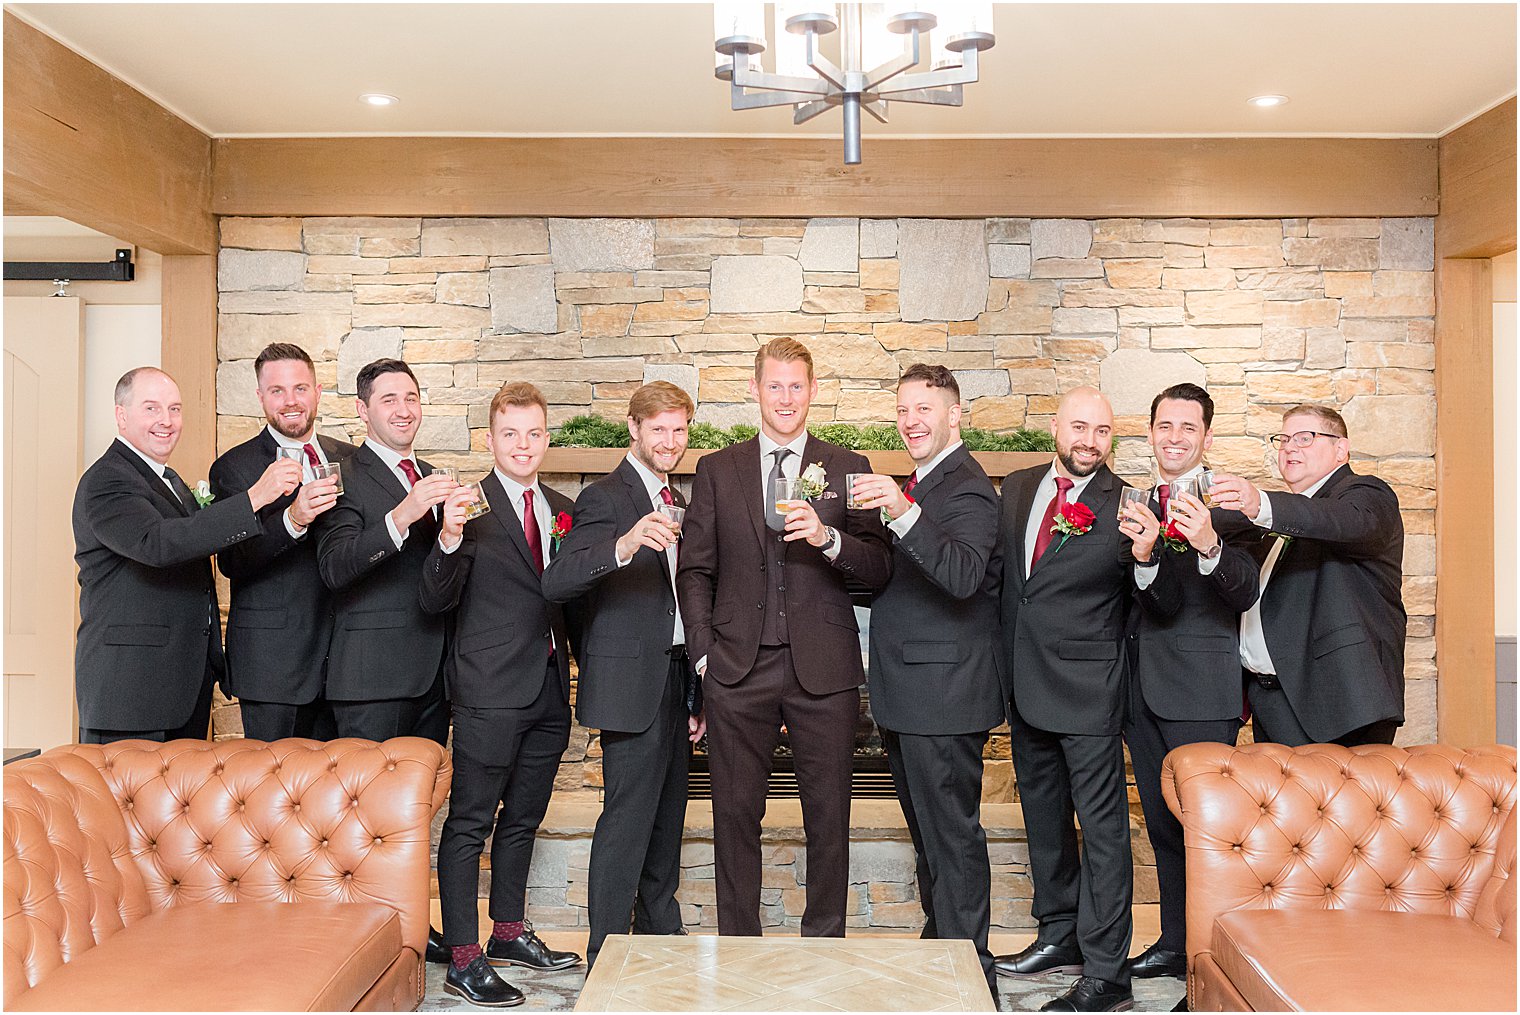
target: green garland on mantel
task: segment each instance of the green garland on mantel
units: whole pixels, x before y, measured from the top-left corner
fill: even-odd
[[[551,447],[626,448],[631,437],[625,421],[616,421],[593,415],[579,415],[568,420],[551,435]],[[905,447],[895,427],[880,424],[864,426],[842,423],[823,423],[807,428],[814,436],[849,449],[863,451],[904,451]],[[980,452],[1054,452],[1053,438],[1049,432],[1023,429],[1000,433],[974,428],[963,428],[960,435],[969,450]],[[688,430],[688,446],[692,449],[719,449],[756,436],[757,428],[747,424],[737,424],[727,429],[696,421]]]

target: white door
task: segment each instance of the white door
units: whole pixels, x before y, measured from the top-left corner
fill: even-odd
[[[74,691],[74,648],[77,625],[77,584],[71,516],[74,492],[83,469],[81,399],[82,379],[83,303],[76,297],[5,297],[4,306],[4,746],[47,749],[77,739],[77,713]]]

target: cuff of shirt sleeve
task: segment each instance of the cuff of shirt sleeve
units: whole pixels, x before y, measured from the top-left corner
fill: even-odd
[[[1147,564],[1135,563],[1134,568],[1134,577],[1137,588],[1143,590],[1153,583],[1159,573],[1159,563],[1153,564]]]
[[[384,517],[387,530],[397,550],[402,549],[406,538],[406,534],[399,530],[395,523],[391,513],[388,512]]]
[[[1271,529],[1273,522],[1273,514],[1269,496],[1266,492],[1261,492],[1260,497],[1261,504],[1258,513],[1252,520],[1254,525],[1262,528]]]
[[[309,530],[309,527],[298,529],[294,524],[291,518],[289,506],[282,514],[283,523],[288,534],[295,540],[299,540],[303,538]]]
[[[923,509],[916,503],[910,503],[910,507],[899,517],[888,522],[888,528],[900,538],[905,538],[921,515]]]
[[[1198,554],[1198,569],[1200,574],[1206,576],[1211,575],[1218,565],[1223,556],[1217,556],[1211,559],[1205,558],[1202,554]]]

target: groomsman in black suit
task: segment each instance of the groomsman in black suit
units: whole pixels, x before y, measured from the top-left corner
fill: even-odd
[[[760,349],[750,390],[760,404],[761,428],[757,437],[706,456],[699,462],[683,533],[677,583],[689,650],[703,675],[712,778],[719,933],[760,936],[760,831],[779,728],[785,723],[793,751],[807,843],[807,902],[801,927],[804,936],[844,936],[848,890],[851,760],[863,673],[858,632],[846,581],[875,592],[887,584],[892,559],[878,511],[845,510],[845,475],[871,471],[866,457],[809,436],[806,415],[817,390],[810,351],[795,339],[776,338]],[[774,481],[805,474],[827,484],[821,495],[778,509]]]
[[[80,479],[72,514],[80,588],[80,623],[76,646],[76,687],[81,743],[106,743],[126,739],[166,740],[207,737],[213,681],[222,674],[224,661],[211,554],[262,533],[258,512],[295,488],[301,476],[297,463],[268,461],[244,493],[211,500],[209,489],[198,497],[167,463],[182,432],[182,401],[176,382],[160,369],[145,366],[125,373],[115,387],[115,415],[119,436]]]
[[[1214,500],[1220,508],[1238,510],[1251,523],[1254,555],[1261,563],[1261,599],[1241,618],[1240,649],[1256,740],[1296,746],[1309,743],[1390,744],[1404,719],[1404,653],[1407,619],[1402,600],[1403,525],[1396,493],[1383,480],[1351,471],[1348,428],[1339,412],[1325,405],[1301,404],[1285,411],[1280,432],[1271,438],[1288,492],[1265,493],[1240,476],[1216,481]]]
[[[332,738],[336,730],[322,691],[333,624],[332,598],[317,570],[317,539],[308,531],[315,519],[336,504],[338,477],[315,479],[314,467],[343,462],[355,451],[353,444],[316,434],[316,414],[321,391],[310,356],[297,345],[274,342],[255,358],[257,393],[268,424],[256,436],[224,453],[210,468],[213,494],[222,499],[249,488],[273,460],[283,454],[298,456],[303,485],[260,511],[261,534],[220,551],[216,562],[232,584],[226,639],[227,674],[222,687],[238,697],[245,736],[267,741],[290,737]]]
[[[922,937],[974,941],[993,997],[997,996],[996,976],[987,942],[990,922],[990,864],[980,813],[984,749],[989,731],[1005,719],[1010,688],[1001,681],[996,659],[998,604],[989,567],[996,545],[999,502],[990,480],[960,440],[960,387],[948,367],[914,364],[899,379],[896,426],[916,467],[902,489],[890,477],[873,475],[857,480],[854,492],[866,508],[886,511],[893,548],[892,578],[872,604],[869,680],[871,707],[882,734],[895,787],[915,846],[919,894],[926,917]]]
[[[448,660],[449,694],[453,712],[453,779],[449,807],[438,848],[438,877],[444,944],[452,949],[444,989],[477,1005],[506,1006],[522,1003],[524,995],[497,975],[492,966],[518,965],[536,969],[562,969],[579,963],[578,954],[550,951],[525,919],[526,887],[536,831],[546,811],[570,729],[568,640],[562,610],[543,597],[541,575],[570,526],[570,499],[539,484],[538,470],[549,443],[546,400],[534,385],[520,382],[504,385],[491,400],[488,442],[496,467],[480,483],[490,512],[466,522],[466,509],[475,499],[470,487],[458,488],[445,502],[442,525],[426,559],[420,586],[421,608],[436,619],[457,610],[455,633]],[[477,903],[481,853],[487,836],[491,838],[490,915],[495,925],[483,953],[479,944]]]
[[[1151,406],[1150,441],[1156,463],[1156,480],[1149,505],[1129,505],[1119,527],[1132,541],[1133,577],[1139,609],[1131,609],[1127,639],[1131,674],[1125,730],[1148,835],[1155,852],[1160,891],[1161,937],[1129,964],[1132,977],[1187,976],[1185,874],[1182,827],[1165,805],[1161,789],[1161,763],[1170,749],[1202,741],[1234,744],[1241,725],[1242,695],[1238,656],[1239,615],[1255,602],[1258,589],[1256,567],[1246,549],[1222,541],[1201,498],[1178,491],[1176,483],[1196,480],[1203,471],[1202,458],[1212,443],[1213,400],[1202,387],[1181,383],[1158,393]],[[1169,512],[1175,529],[1162,535]]]
[[[1132,931],[1132,865],[1121,731],[1125,700],[1124,616],[1131,588],[1129,542],[1118,530],[1119,480],[1103,462],[1112,449],[1113,415],[1107,399],[1096,389],[1081,386],[1063,396],[1052,427],[1057,451],[1052,465],[1014,472],[1004,480],[999,531],[1003,660],[1012,675],[1011,748],[1028,838],[1038,932],[1036,941],[1020,953],[998,958],[997,971],[1017,978],[1061,970],[1084,973],[1066,993],[1043,1006],[1041,1010],[1074,1011],[1127,1010],[1132,1004],[1128,955]],[[1073,815],[1081,821],[1080,854]]]
[[[629,402],[630,453],[614,471],[583,490],[575,505],[573,530],[543,578],[544,595],[553,602],[576,601],[579,623],[577,712],[581,725],[601,731],[604,796],[591,847],[588,900],[590,927],[587,962],[593,966],[607,933],[682,934],[678,889],[690,746],[706,731],[674,586],[680,526],[661,509],[686,507],[684,498],[670,486],[669,475],[684,456],[694,403],[683,389],[657,380],[638,389]]]
[[[323,582],[333,591],[336,615],[327,671],[327,696],[335,716],[338,735],[382,741],[397,736],[422,736],[445,744],[448,728],[442,673],[448,618],[424,611],[418,602],[417,583],[438,531],[438,506],[458,484],[414,456],[413,445],[422,417],[419,387],[408,365],[397,359],[380,359],[361,368],[357,376],[357,411],[367,427],[367,438],[343,464],[344,493],[318,523],[318,563]]]

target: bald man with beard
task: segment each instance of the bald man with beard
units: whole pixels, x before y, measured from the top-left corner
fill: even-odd
[[[1122,481],[1104,464],[1113,436],[1113,411],[1106,398],[1093,387],[1079,387],[1062,397],[1052,427],[1057,451],[1053,463],[1011,473],[1003,482],[996,560],[1000,561],[1001,660],[1013,683],[1010,712],[1011,749],[1027,831],[1038,934],[1035,942],[1018,954],[997,958],[996,971],[1018,979],[1053,972],[1081,973],[1070,989],[1041,1008],[1056,1011],[1112,1011],[1132,1007],[1128,953],[1131,940],[1132,864],[1121,732],[1126,672],[1123,645],[1132,556],[1116,522]],[[1083,834],[1080,852],[1073,817],[1079,818]]]

